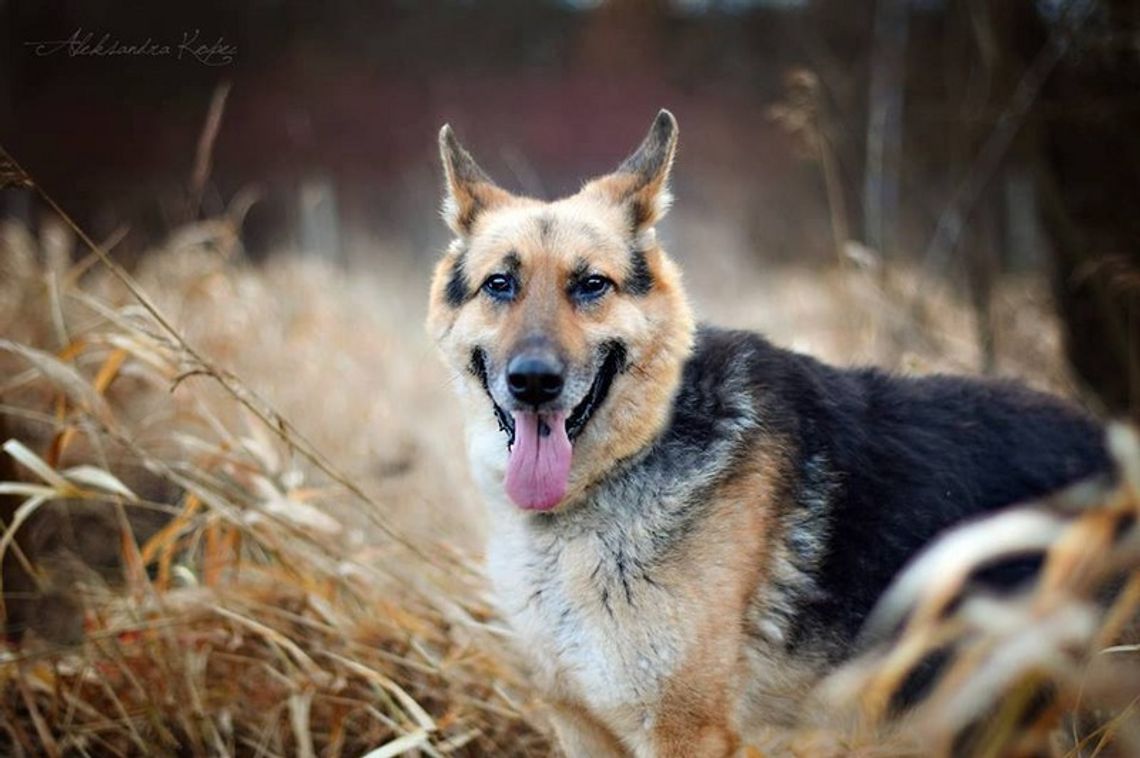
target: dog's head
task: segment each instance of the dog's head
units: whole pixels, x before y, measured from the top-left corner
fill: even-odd
[[[664,427],[685,359],[691,349],[693,324],[677,271],[657,243],[653,226],[669,206],[667,182],[677,143],[676,119],[663,109],[642,144],[615,172],[587,183],[577,194],[550,203],[514,195],[495,185],[458,142],[448,125],[440,131],[440,150],[446,177],[444,217],[456,236],[434,274],[427,325],[451,366],[462,375],[477,440],[481,436],[490,452],[481,456],[516,506],[544,511],[570,503],[607,469],[650,443]]]

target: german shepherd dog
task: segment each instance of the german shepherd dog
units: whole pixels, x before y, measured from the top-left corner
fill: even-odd
[[[571,756],[719,756],[733,753],[755,726],[790,721],[819,675],[856,652],[860,625],[903,565],[943,529],[989,511],[1035,497],[1110,468],[1099,424],[1059,400],[1013,384],[947,376],[901,378],[873,369],[840,369],[774,346],[757,334],[695,325],[676,267],[659,244],[653,228],[671,202],[667,184],[677,142],[677,121],[663,109],[640,147],[612,173],[589,182],[576,194],[550,203],[515,195],[493,184],[445,125],[439,139],[446,180],[444,215],[456,237],[434,271],[427,327],[456,375],[467,417],[467,447],[473,473],[491,514],[488,575],[548,703],[561,747]]]

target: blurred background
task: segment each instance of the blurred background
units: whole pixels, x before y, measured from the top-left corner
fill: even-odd
[[[869,363],[902,373],[945,371],[1006,375],[1069,397],[1106,416],[1140,418],[1140,9],[1136,0],[381,0],[116,3],[99,0],[0,0],[0,507],[4,629],[9,645],[0,645],[0,754],[152,754],[155,744],[183,754],[359,754],[380,745],[463,755],[549,755],[545,722],[508,649],[479,572],[484,513],[468,477],[453,387],[422,327],[430,270],[447,244],[436,137],[446,121],[502,187],[551,199],[616,166],[639,143],[659,107],[672,110],[681,124],[672,209],[658,230],[704,320],[763,331],[774,341],[840,364]],[[1056,677],[1058,691],[1122,715],[1133,712],[1137,674],[1099,652],[1116,634],[1110,623],[1101,638],[1024,657],[1034,689],[1042,667],[1085,649],[1123,681],[1095,696],[1083,657]],[[1072,541],[1103,567],[1137,565],[1121,562],[1088,533]],[[1036,702],[994,687],[979,709]],[[859,744],[840,734],[834,750],[813,742],[798,755],[840,754]],[[1026,639],[1042,641],[1040,604],[1029,604]],[[765,753],[788,753],[775,734]]]
[[[619,0],[309,2],[290,0],[164,4],[3,0],[0,5],[0,132],[12,156],[98,239],[114,238],[119,258],[129,261],[181,223],[226,212],[241,214],[242,247],[255,259],[286,248],[349,264],[383,267],[398,258],[423,270],[447,240],[436,214],[440,182],[434,135],[449,121],[492,175],[511,190],[552,198],[613,167],[636,142],[658,107],[669,107],[679,118],[683,139],[674,181],[678,202],[664,229],[671,252],[718,273],[790,263],[802,266],[904,264],[947,284],[977,312],[978,369],[1000,364],[992,326],[995,280],[1008,273],[1046,277],[1077,377],[1114,413],[1137,409],[1137,265],[1140,241],[1140,6],[1130,0]],[[30,193],[5,192],[3,213],[31,220],[38,212]]]

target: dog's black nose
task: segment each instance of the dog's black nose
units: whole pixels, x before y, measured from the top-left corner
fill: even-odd
[[[517,355],[509,361],[507,369],[507,379],[509,390],[515,399],[526,404],[536,406],[555,400],[560,394],[564,384],[562,363],[552,354],[542,351]]]

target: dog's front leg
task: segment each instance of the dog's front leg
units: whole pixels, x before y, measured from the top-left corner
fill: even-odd
[[[732,672],[728,664],[732,658],[712,655],[701,659],[702,666],[689,670],[686,675],[679,676],[666,688],[658,705],[649,738],[649,749],[644,754],[656,758],[725,758],[736,754],[741,744],[732,715]]]
[[[711,719],[703,720],[697,719],[663,725],[659,727],[655,736],[654,758],[724,758],[735,755],[740,745],[739,737],[722,716],[715,716]]]

